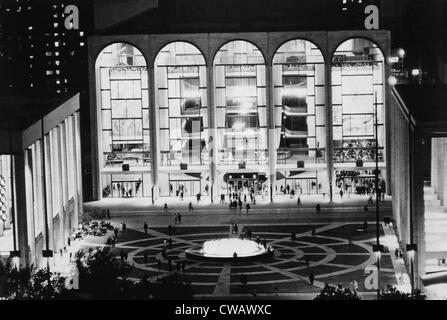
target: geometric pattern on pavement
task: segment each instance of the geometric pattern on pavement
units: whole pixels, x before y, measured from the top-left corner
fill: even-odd
[[[371,247],[375,242],[375,224],[370,223],[366,231],[362,230],[362,225],[358,223],[341,222],[336,223],[253,224],[239,225],[239,232],[245,232],[249,227],[252,231],[252,240],[258,236],[274,247],[275,255],[258,261],[231,263],[198,261],[185,258],[184,251],[189,248],[200,246],[206,240],[231,236],[230,225],[194,226],[176,226],[176,234],[169,237],[167,228],[153,228],[148,230],[148,234],[132,229],[120,234],[113,252],[118,256],[121,250],[128,251],[128,262],[134,267],[130,277],[137,278],[145,276],[153,279],[165,276],[170,273],[168,269],[168,258],[172,263],[171,273],[176,271],[177,262],[186,261],[185,273],[179,272],[181,278],[190,282],[196,296],[226,296],[250,294],[254,295],[261,294],[278,295],[296,293],[318,293],[326,282],[333,284],[340,282],[347,288],[354,278],[358,283],[360,292],[367,292],[364,285],[366,267],[375,264],[376,259]],[[396,285],[396,279],[389,253],[386,249],[381,258],[380,282],[383,288],[388,284]],[[167,250],[167,259],[162,258],[161,253],[165,240],[172,239],[172,248]],[[315,277],[314,285],[309,284],[308,276],[312,272]],[[241,274],[246,275],[247,285],[240,284]],[[290,236],[293,231],[297,237],[293,242]],[[161,259],[162,263],[159,270],[157,259]],[[144,263],[144,253],[147,253],[147,263]],[[380,232],[383,237],[383,228],[380,224]]]

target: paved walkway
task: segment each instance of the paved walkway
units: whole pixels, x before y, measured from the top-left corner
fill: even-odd
[[[193,197],[187,197],[183,200],[173,197],[161,197],[153,205],[150,198],[105,198],[99,201],[88,202],[83,205],[88,209],[109,209],[112,215],[118,215],[124,213],[128,213],[137,214],[143,212],[147,214],[165,212],[164,207],[166,203],[168,207],[168,211],[183,210],[188,211],[188,203],[192,203],[195,213],[202,212],[207,214],[216,212],[215,209],[228,211],[228,201],[222,204],[218,202],[211,203],[209,199],[204,199],[199,202]],[[251,205],[251,213],[255,208],[260,211],[291,209],[298,211],[314,210],[318,203],[323,209],[340,210],[362,210],[368,201],[369,196],[357,195],[344,196],[343,199],[336,195],[330,203],[328,196],[316,195],[304,195],[300,196],[301,204],[297,206],[297,197],[292,198],[287,195],[280,195],[275,198],[274,204],[268,199],[257,199],[255,205]],[[381,202],[381,207],[391,207],[391,197],[386,197],[384,202]],[[370,210],[373,210],[374,205],[370,205]],[[245,210],[245,202],[242,209]]]

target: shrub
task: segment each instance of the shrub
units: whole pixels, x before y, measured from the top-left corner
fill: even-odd
[[[380,293],[379,298],[381,300],[425,300],[425,296],[422,294],[420,290],[415,290],[414,289],[413,294],[400,291],[396,288],[391,285],[388,285],[386,290],[382,290]]]
[[[347,288],[343,288],[342,286],[336,286],[330,285],[326,283],[325,286],[321,292],[316,296],[314,300],[360,300],[360,299],[355,292],[351,292],[351,290]]]

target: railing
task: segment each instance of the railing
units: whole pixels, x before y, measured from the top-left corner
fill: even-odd
[[[218,154],[218,158],[219,164],[230,165],[238,164],[245,161],[245,164],[253,165],[268,164],[268,158],[269,154],[267,149],[257,150],[242,150],[238,151],[240,156],[234,157],[233,152],[226,149],[221,149]]]
[[[161,166],[176,166],[181,164],[196,165],[205,165],[209,163],[209,157],[208,152],[201,152],[199,157],[196,155],[194,156],[186,154],[180,151],[176,152],[166,151],[161,151],[160,156],[160,162]]]
[[[296,149],[292,148],[288,149],[281,149],[277,150],[277,164],[295,164],[299,161],[303,161],[306,163],[324,163],[326,160],[326,150],[318,148],[319,149],[308,149],[310,148]]]
[[[109,168],[120,167],[124,164],[139,166],[150,166],[151,160],[151,156],[149,151],[145,152],[134,152],[112,153],[104,153],[104,167]]]
[[[365,162],[373,162],[376,160],[375,155],[375,148],[373,147],[371,148],[334,148],[333,160],[337,163],[354,162],[361,160]],[[383,162],[383,147],[379,147],[379,162]]]

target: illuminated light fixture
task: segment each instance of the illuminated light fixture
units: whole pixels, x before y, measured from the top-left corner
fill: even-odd
[[[306,97],[307,93],[307,88],[283,88],[282,91],[282,95],[285,96],[291,96]]]
[[[241,129],[245,128],[245,123],[241,122],[236,122],[238,123],[234,123],[232,127],[233,130],[243,130]]]
[[[391,75],[392,76],[389,76],[388,80],[388,84],[392,86],[395,86],[397,84],[397,80],[396,77]]]
[[[244,179],[244,175],[241,175],[241,178]]]
[[[256,174],[253,174],[253,178],[257,179],[256,178]]]
[[[399,57],[395,56],[389,56],[387,59],[388,63],[390,64],[394,63],[398,63],[399,61]]]
[[[419,76],[420,74],[420,70],[418,69],[412,69],[411,73],[413,77],[414,76]]]
[[[399,58],[404,58],[406,54],[405,50],[403,48],[399,48],[398,50],[398,54]]]

